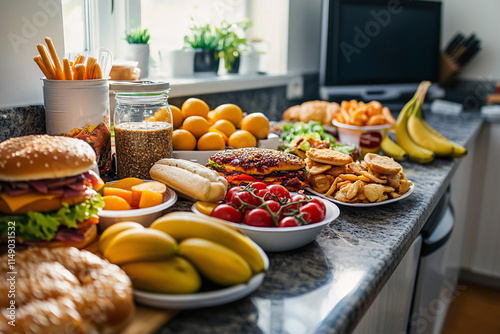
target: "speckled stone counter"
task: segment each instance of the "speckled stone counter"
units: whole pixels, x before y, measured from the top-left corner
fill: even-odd
[[[460,159],[438,159],[427,165],[420,165],[409,162],[403,162],[405,175],[416,184],[414,193],[404,200],[382,206],[363,208],[340,206],[341,216],[326,227],[315,242],[294,251],[279,253],[269,253],[270,268],[262,285],[251,295],[236,302],[216,307],[183,311],[163,327],[158,333],[346,333],[352,331],[401,260],[421,229],[447,187],[459,163]],[[449,138],[465,145],[474,141],[483,123],[479,114],[470,112],[457,117],[428,114],[427,121]],[[190,202],[179,202],[173,210],[189,210]]]

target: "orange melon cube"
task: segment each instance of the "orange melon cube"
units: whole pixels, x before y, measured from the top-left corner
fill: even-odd
[[[163,195],[162,195],[158,193],[147,190],[144,190],[141,195],[139,203],[139,208],[145,208],[155,206],[161,204],[163,201]]]
[[[123,198],[128,204],[132,204],[132,191],[119,188],[110,187],[106,187],[103,191],[103,195],[106,196],[117,196]]]
[[[131,188],[136,185],[144,183],[141,179],[132,177],[128,178],[121,179],[109,185],[109,186],[114,188],[118,188],[131,191]]]
[[[105,204],[104,209],[105,210],[128,210],[132,209],[132,208],[129,203],[127,203],[123,198],[116,196],[112,195],[110,196],[103,196],[103,200]]]
[[[161,195],[162,199],[166,191],[166,185],[160,182],[156,181],[149,181],[134,186],[131,188],[132,192],[132,205],[136,207],[138,207],[141,199],[142,194],[144,191],[148,191],[156,193]]]

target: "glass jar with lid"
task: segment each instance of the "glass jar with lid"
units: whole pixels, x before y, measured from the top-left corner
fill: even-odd
[[[136,92],[116,92],[116,105],[114,117],[114,128],[117,172],[117,178],[135,177],[142,179],[150,179],[149,170],[157,160],[172,157],[172,114],[168,104],[169,83],[164,83],[158,91]]]

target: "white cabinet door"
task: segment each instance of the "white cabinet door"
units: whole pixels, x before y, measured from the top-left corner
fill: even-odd
[[[418,236],[396,269],[357,326],[354,331],[355,334],[390,333],[406,333],[408,323],[414,288],[421,247],[422,239]]]

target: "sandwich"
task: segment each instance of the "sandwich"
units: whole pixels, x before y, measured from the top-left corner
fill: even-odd
[[[225,197],[228,186],[226,179],[211,169],[199,164],[187,160],[166,158],[158,161],[154,164],[150,170],[150,175],[152,179],[163,183],[177,192],[180,196],[191,200],[211,202],[215,203],[221,200]]]
[[[104,206],[103,198],[96,192],[104,183],[92,168],[96,168],[96,154],[89,144],[81,140],[69,137],[42,135],[32,135],[8,139],[0,144],[0,244],[4,251],[6,245],[10,248],[14,242],[17,249],[32,246],[71,246],[83,248],[94,240],[97,234],[98,210]]]
[[[269,185],[274,184],[282,185],[290,191],[297,191],[307,186],[308,174],[306,170],[306,165],[303,159],[295,155],[284,152],[271,149],[259,148],[242,148],[240,149],[231,149],[219,152],[213,155],[209,159],[208,166],[220,174],[225,177],[231,187],[235,186],[244,185],[255,182],[263,182]]]

